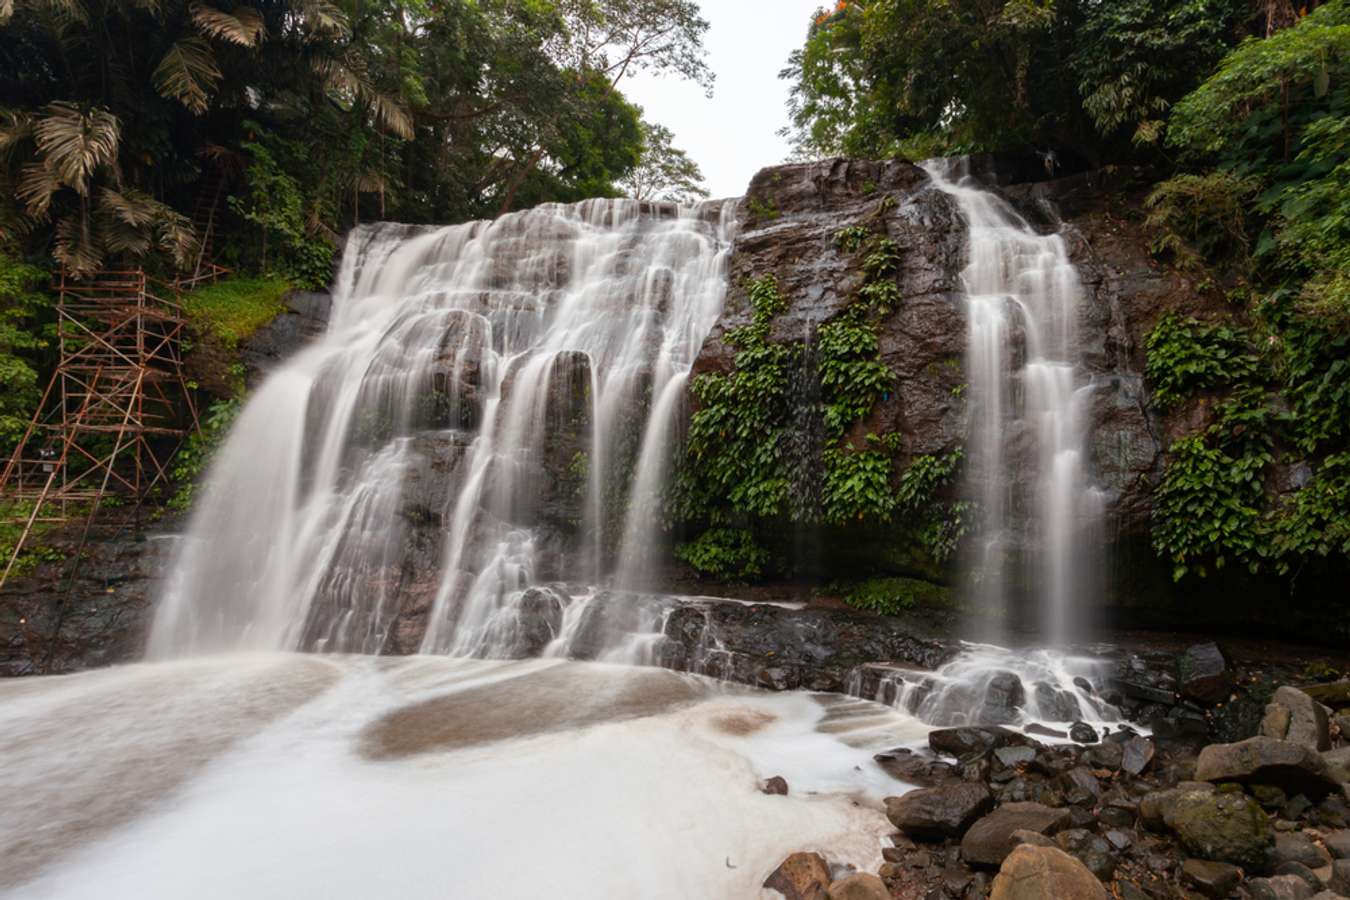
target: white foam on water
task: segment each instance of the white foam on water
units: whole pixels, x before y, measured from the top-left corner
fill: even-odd
[[[78,834],[48,866],[4,896],[15,898],[296,898],[526,898],[549,897],[736,898],[760,896],[763,880],[790,851],[817,848],[834,861],[876,869],[882,836],[892,830],[879,811],[879,797],[905,790],[871,763],[872,749],[852,747],[816,730],[823,707],[807,695],[732,693],[703,680],[706,698],[653,715],[474,746],[375,760],[360,752],[362,734],[373,721],[408,703],[519,677],[556,678],[586,666],[562,662],[505,663],[419,658],[396,660],[329,658],[341,673],[336,683],[280,720],[258,730],[247,714],[233,713],[239,737],[218,733],[217,682],[184,680],[184,663],[140,666],[82,676],[76,693],[152,698],[167,690],[182,700],[170,715],[118,709],[127,735],[143,723],[151,745],[170,734],[189,735],[210,720],[224,749],[184,783],[153,801],[141,816],[80,840]],[[128,748],[90,742],[3,776],[7,795],[25,790],[25,782],[59,781],[93,760]],[[64,679],[14,700],[32,715],[45,702],[49,723],[72,695]],[[788,797],[764,795],[758,785],[771,775],[784,775],[792,788]],[[79,810],[66,810],[67,820],[18,823],[60,830],[75,828]],[[236,657],[191,664],[219,675],[240,665]],[[269,671],[281,682],[300,657],[279,657]],[[638,670],[606,666],[602,676],[617,681]],[[265,688],[232,688],[237,701]],[[106,727],[95,713],[89,728]]]

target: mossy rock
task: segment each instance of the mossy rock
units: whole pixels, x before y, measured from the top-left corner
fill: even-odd
[[[1230,788],[1211,794],[1191,793],[1180,797],[1174,807],[1165,813],[1166,825],[1176,833],[1183,847],[1193,856],[1259,869],[1267,864],[1269,853],[1274,841],[1274,831],[1270,820],[1257,802],[1237,789]]]

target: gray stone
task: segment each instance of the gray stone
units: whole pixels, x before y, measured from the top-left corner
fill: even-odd
[[[1264,737],[1254,737],[1238,743],[1209,745],[1202,750],[1196,764],[1196,778],[1203,781],[1218,782],[1232,781],[1244,784],[1270,784],[1281,788],[1290,794],[1303,793],[1319,799],[1337,787],[1326,763],[1318,753],[1301,744]]]
[[[977,821],[966,831],[961,843],[961,857],[968,865],[998,867],[1016,845],[1011,835],[1018,831],[1031,831],[1042,834],[1053,834],[1069,825],[1071,818],[1067,810],[1049,807],[1033,802],[1016,802],[1005,804]]]
[[[885,800],[887,816],[900,831],[911,837],[923,840],[938,840],[963,835],[973,822],[993,808],[993,798],[985,784],[971,782],[960,782],[942,786],[912,791],[902,796]]]
[[[1338,859],[1350,859],[1350,830],[1337,830],[1324,835],[1323,842],[1333,858]]]
[[[1288,686],[1281,686],[1275,692],[1266,708],[1266,713],[1261,724],[1261,732],[1263,736],[1300,744],[1317,751],[1324,751],[1331,748],[1330,740],[1328,710],[1301,690]]]
[[[1321,757],[1326,764],[1332,779],[1337,782],[1342,784],[1350,782],[1350,746],[1324,752]]]
[[[959,758],[975,753],[986,753],[1002,746],[1027,744],[1029,739],[1009,729],[997,726],[965,726],[961,727],[936,729],[929,733],[928,740],[930,748],[936,753]]]
[[[1226,661],[1217,644],[1210,642],[1189,647],[1177,659],[1177,680],[1182,697],[1207,705],[1213,705],[1226,699],[1231,686],[1231,678]]]

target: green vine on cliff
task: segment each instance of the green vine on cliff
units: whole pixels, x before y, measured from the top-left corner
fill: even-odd
[[[1209,324],[1169,314],[1156,325],[1146,339],[1147,359],[1146,374],[1152,386],[1154,403],[1165,409],[1176,405],[1195,391],[1238,383],[1256,373],[1258,361],[1242,331],[1225,324]]]

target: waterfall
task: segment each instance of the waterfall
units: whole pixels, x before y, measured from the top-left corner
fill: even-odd
[[[248,403],[218,456],[168,577],[148,646],[152,658],[228,650],[312,649],[370,653],[385,649],[409,609],[425,618],[422,652],[489,655],[500,649],[502,619],[530,586],[550,580],[598,581],[617,563],[624,579],[641,580],[659,536],[659,504],[689,370],[724,301],[726,260],[734,227],[734,202],[705,204],[694,210],[627,200],[595,200],[572,205],[549,205],[487,221],[442,228],[379,225],[358,227],[347,240],[327,334],[268,379]]]
[[[967,264],[961,276],[968,303],[969,487],[979,511],[973,563],[977,606],[994,620],[997,636],[1005,631],[1010,604],[1020,594],[1030,594],[1036,602],[1034,625],[1039,635],[1057,645],[1081,634],[1084,601],[1091,590],[1091,574],[1098,569],[1092,535],[1102,515],[1102,496],[1091,486],[1084,457],[1086,407],[1093,389],[1081,366],[1077,329],[1084,291],[1061,234],[1040,235],[1000,197],[976,185],[963,171],[962,160],[933,160],[924,165],[936,188],[954,198],[969,229]],[[1028,473],[1030,484],[1020,484],[1014,473]]]

